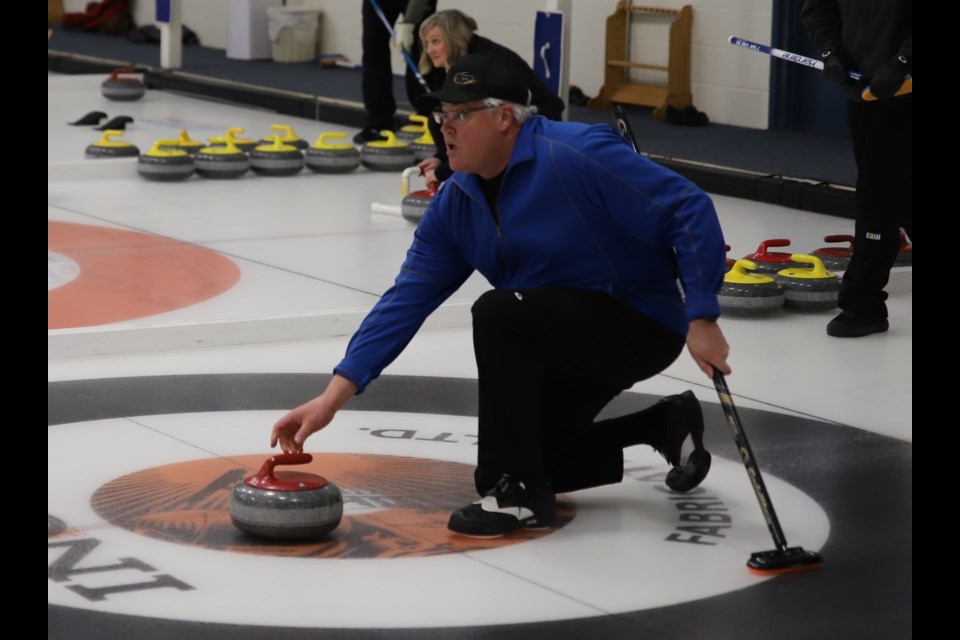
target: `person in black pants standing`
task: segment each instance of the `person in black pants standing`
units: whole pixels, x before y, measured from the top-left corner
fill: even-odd
[[[900,227],[912,238],[912,94],[895,95],[907,77],[912,75],[912,0],[805,0],[800,14],[805,27],[821,52],[826,78],[841,85],[848,96],[848,118],[857,168],[855,240],[853,257],[843,277],[839,297],[840,314],[827,325],[827,334],[837,337],[859,337],[887,331],[889,327],[885,289],[900,246]],[[868,86],[876,101],[864,101],[860,94]],[[863,77],[855,82],[848,75],[848,71],[858,71]]]
[[[365,126],[354,138],[354,143],[359,144],[384,139],[380,130],[395,130],[396,101],[393,93],[393,76],[390,46],[390,34],[378,15],[372,0],[362,0],[362,92],[366,118]],[[419,57],[421,45],[416,35],[420,22],[436,11],[436,0],[375,0],[389,23],[393,25],[399,41],[395,44],[406,49],[414,61]],[[409,103],[414,104],[417,97],[427,91],[419,83],[412,70],[408,67],[404,76]],[[404,21],[396,22],[402,12]]]

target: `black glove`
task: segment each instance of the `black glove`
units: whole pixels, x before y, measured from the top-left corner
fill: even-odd
[[[885,99],[893,97],[902,85],[907,75],[912,73],[912,64],[906,56],[899,55],[879,65],[870,80],[870,92],[878,99]]]
[[[849,58],[842,48],[837,47],[833,49],[824,51],[821,55],[824,66],[824,74],[827,80],[841,85],[847,88],[853,84],[853,80],[849,77],[848,72],[852,68],[852,64]]]

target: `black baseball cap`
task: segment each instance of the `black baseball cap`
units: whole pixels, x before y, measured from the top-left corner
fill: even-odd
[[[531,92],[519,75],[506,60],[480,55],[467,55],[457,59],[448,71],[442,89],[419,96],[416,101],[417,109],[423,111],[432,111],[438,109],[440,102],[463,103],[489,98],[495,98],[524,105],[530,105]]]

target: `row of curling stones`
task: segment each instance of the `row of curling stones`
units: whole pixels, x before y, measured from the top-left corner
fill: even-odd
[[[280,540],[309,540],[319,538],[333,531],[340,523],[343,511],[342,493],[336,485],[319,475],[293,471],[276,471],[276,466],[307,464],[314,459],[309,453],[278,454],[266,460],[259,470],[236,484],[231,494],[229,510],[232,523],[237,529],[257,537]]]
[[[145,94],[146,88],[144,84],[139,78],[126,76],[120,74],[131,74],[135,72],[133,68],[116,68],[101,84],[101,92],[102,96],[108,99],[116,101],[131,101],[139,99]]]
[[[282,176],[293,175],[301,171],[305,165],[315,172],[324,173],[344,173],[355,169],[359,164],[359,152],[352,145],[338,145],[326,143],[326,137],[347,137],[344,133],[322,134],[313,147],[308,147],[304,153],[291,144],[284,143],[282,136],[277,136],[270,142],[256,146],[246,153],[235,145],[232,139],[227,139],[225,144],[200,148],[190,153],[179,146],[180,140],[158,140],[149,152],[139,157],[138,172],[145,178],[154,180],[171,181],[189,178],[195,170],[197,174],[207,178],[228,179],[242,177],[249,169],[263,176]],[[350,149],[341,150],[345,146]]]
[[[791,261],[802,266],[783,269],[773,274],[759,272],[757,263],[747,259],[737,260],[724,277],[724,282],[717,299],[723,313],[736,316],[753,316],[768,315],[783,307],[800,311],[809,311],[833,309],[837,307],[840,287],[840,281],[836,274],[827,270],[819,257],[805,254],[791,254]]]

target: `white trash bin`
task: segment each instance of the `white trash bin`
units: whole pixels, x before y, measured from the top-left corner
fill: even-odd
[[[279,62],[297,63],[312,61],[316,58],[318,46],[320,11],[294,7],[267,7],[268,30],[272,46],[273,60]]]

